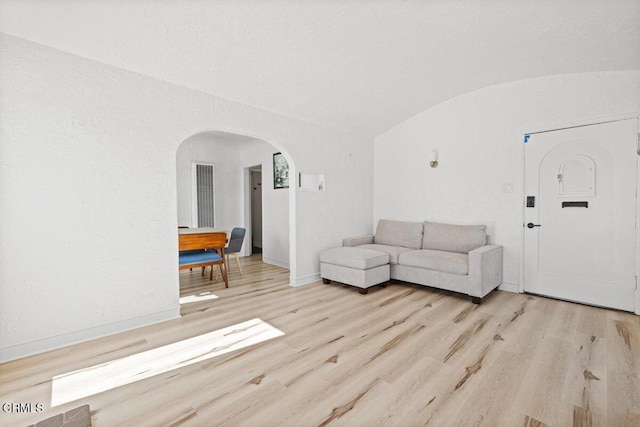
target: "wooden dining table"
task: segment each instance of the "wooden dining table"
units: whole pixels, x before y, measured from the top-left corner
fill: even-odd
[[[200,234],[211,233],[222,232],[226,233],[228,241],[231,231],[229,230],[217,228],[209,227],[198,227],[196,228],[178,228],[178,235],[187,234]]]

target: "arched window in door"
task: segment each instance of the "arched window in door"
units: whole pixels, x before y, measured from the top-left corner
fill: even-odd
[[[594,161],[589,157],[582,155],[573,155],[562,162],[559,167],[558,172],[558,196],[564,197],[571,196],[580,196],[582,197],[595,195],[595,172],[596,166]]]

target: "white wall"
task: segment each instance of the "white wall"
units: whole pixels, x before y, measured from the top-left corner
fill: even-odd
[[[489,223],[494,243],[504,245],[504,276],[505,288],[517,290],[520,283],[520,256],[522,237],[523,185],[523,133],[631,113],[636,115],[640,110],[640,71],[617,72],[562,75],[512,82],[472,92],[434,107],[402,123],[376,138],[374,153],[374,221],[383,218],[410,220],[438,220],[462,223]],[[432,148],[439,150],[439,167],[429,168],[429,152]],[[502,193],[503,183],[514,183],[514,193]]]
[[[234,181],[231,176],[231,172],[237,164],[239,150],[235,141],[229,142],[213,133],[208,132],[195,135],[186,139],[178,148],[176,156],[177,204],[177,224],[192,227],[198,226],[192,219],[192,163],[214,164],[215,195],[214,220],[217,227],[226,228],[228,223],[240,225],[241,215],[235,208],[237,204],[237,195],[239,183]]]
[[[217,130],[259,138],[288,153],[298,170],[323,172],[334,184],[323,194],[290,194],[290,203],[294,211],[291,256],[291,283],[295,285],[319,278],[318,251],[341,242],[342,236],[369,228],[372,220],[372,154],[371,141],[278,115],[99,63],[10,36],[0,35],[0,262],[0,361],[178,316],[176,150],[185,139],[202,131]]]
[[[272,169],[272,156],[277,151],[272,145],[257,139],[221,133],[208,132],[192,136],[181,144],[177,152],[177,179],[178,225],[196,226],[192,223],[191,212],[191,165],[195,162],[213,164],[215,173],[215,227],[229,229],[238,226],[250,229],[250,219],[246,212],[245,200],[246,190],[249,184],[245,169],[259,164],[262,165],[262,185],[263,223],[263,261],[289,268],[289,189],[273,189]],[[247,236],[241,255],[250,253],[250,241]]]

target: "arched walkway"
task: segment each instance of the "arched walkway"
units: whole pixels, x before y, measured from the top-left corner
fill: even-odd
[[[262,172],[262,221],[263,261],[295,270],[295,166],[293,160],[289,154],[276,145],[258,138],[232,133],[212,130],[195,133],[181,142],[176,152],[177,226],[197,227],[197,215],[193,214],[195,201],[193,170],[195,164],[213,165],[214,183],[214,222],[216,228],[230,229],[239,226],[248,230],[240,256],[251,254],[252,233],[251,208],[251,175],[249,171],[260,164]],[[274,188],[273,154],[281,153],[288,162],[290,181],[289,188]]]

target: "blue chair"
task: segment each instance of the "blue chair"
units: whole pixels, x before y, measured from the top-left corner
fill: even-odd
[[[243,275],[240,264],[239,260],[238,255],[242,247],[246,231],[245,228],[236,227],[232,229],[228,244],[224,251],[226,259],[226,263],[227,271],[229,271],[229,255],[232,254],[235,256],[236,262],[240,272],[241,277]]]
[[[211,281],[213,278],[213,270],[215,265],[218,265],[222,274],[225,283],[225,287],[228,288],[228,278],[224,252],[224,246],[226,242],[226,232],[213,232],[215,233],[183,234],[179,234],[179,270],[188,268],[203,267],[203,274],[205,266],[211,266],[210,277]]]

